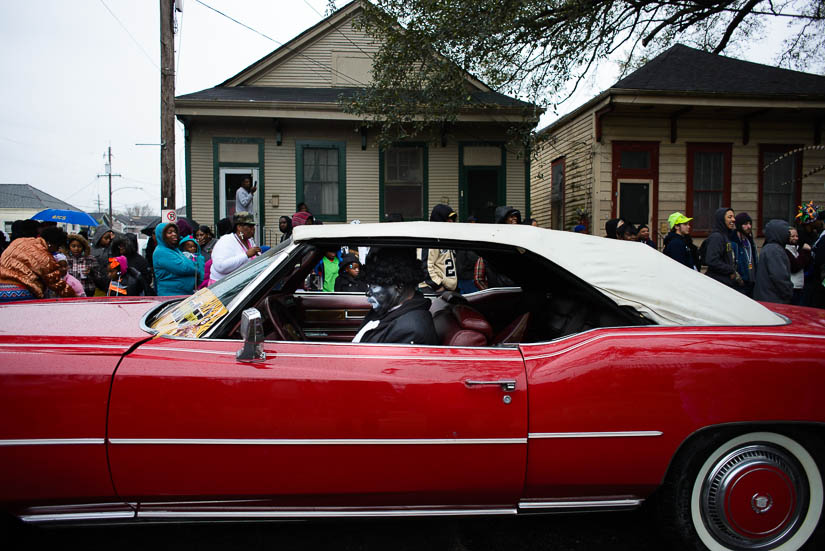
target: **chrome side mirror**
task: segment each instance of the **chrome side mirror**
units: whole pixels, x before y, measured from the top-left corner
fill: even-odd
[[[263,322],[261,314],[256,308],[250,308],[243,311],[240,324],[240,331],[243,341],[243,347],[236,352],[236,360],[244,362],[255,362],[265,360],[266,356],[261,343],[264,341]]]

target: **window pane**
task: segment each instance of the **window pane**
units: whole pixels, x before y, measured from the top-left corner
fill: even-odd
[[[303,152],[304,194],[304,199],[313,215],[335,215],[339,214],[338,195],[339,182],[338,177],[338,150],[331,148],[304,148]]]
[[[724,154],[721,152],[696,152],[694,155],[694,165],[693,186],[694,192],[699,191],[720,191],[720,198],[724,187]]]
[[[713,228],[713,216],[716,210],[722,207],[722,196],[721,192],[698,192],[694,191],[693,198],[693,225],[695,228],[709,230]]]
[[[774,163],[783,153],[777,152],[764,152],[763,157],[762,216],[761,221],[763,225],[772,219],[779,219],[789,221],[793,221],[795,206],[797,164],[799,160],[797,155],[790,156]]]
[[[725,154],[721,152],[695,151],[693,155],[693,201],[692,210],[694,219],[693,224],[694,228],[704,230],[711,230],[713,226],[713,215],[718,208],[722,207],[725,176]]]
[[[402,215],[405,220],[424,218],[423,177],[423,146],[390,148],[385,151],[384,209],[386,215],[398,213]]]
[[[623,150],[620,155],[620,167],[627,169],[650,169],[650,151],[641,151]]]

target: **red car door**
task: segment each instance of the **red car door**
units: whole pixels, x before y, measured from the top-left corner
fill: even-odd
[[[130,343],[113,339],[101,339],[91,344],[84,337],[52,338],[44,337],[10,338],[3,336],[0,340],[0,420],[0,506],[31,520],[54,518],[92,519],[130,517],[133,513],[129,506],[116,498],[109,475],[105,446],[106,408],[111,378],[121,354],[127,349]]]
[[[120,365],[113,384],[109,421],[110,461],[117,493],[141,502],[139,516],[262,516],[370,514],[404,507],[407,515],[432,509],[464,511],[475,508],[500,512],[514,507],[522,493],[526,466],[527,428],[527,393],[524,363],[518,348],[462,348],[292,342],[266,342],[266,361],[246,364],[235,360],[240,341],[160,339],[142,345]]]

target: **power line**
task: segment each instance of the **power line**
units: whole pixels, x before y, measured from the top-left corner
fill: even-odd
[[[101,3],[128,35],[141,51],[147,59],[156,69],[160,70],[159,66],[153,61],[151,57],[142,46],[135,38],[126,27],[106,4],[104,0],[100,0]]]
[[[88,184],[79,189],[73,193],[67,196],[67,199],[75,196],[82,191],[83,191],[98,181],[98,177],[96,174]]]
[[[366,84],[346,74],[341,72],[330,66],[326,65],[291,47],[286,45],[251,27],[212,7],[200,0],[194,0],[207,8],[246,28],[284,48],[302,57],[324,69],[329,71],[355,84],[362,86],[366,86]]]
[[[213,7],[206,4],[200,0],[195,0],[200,4],[207,8],[240,25],[248,29],[273,42],[280,44],[280,42],[257,30],[228,15]]]

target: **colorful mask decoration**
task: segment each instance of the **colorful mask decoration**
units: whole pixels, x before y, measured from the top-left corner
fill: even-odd
[[[818,207],[813,204],[813,201],[811,201],[807,204],[798,206],[799,211],[795,218],[796,221],[803,224],[814,222],[818,219]]]

